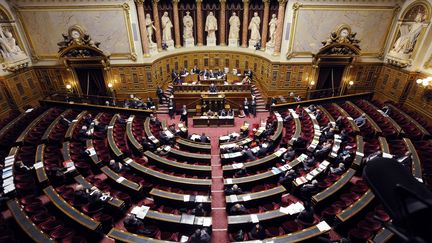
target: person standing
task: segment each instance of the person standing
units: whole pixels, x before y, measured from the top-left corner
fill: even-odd
[[[243,104],[244,110],[245,115],[249,117],[250,116],[249,113],[249,103],[247,99],[246,97]]]
[[[181,116],[180,121],[184,122],[187,128],[188,124],[188,112],[186,106],[187,105],[183,105]]]
[[[253,96],[252,98],[251,105],[251,112],[253,115],[255,119],[256,116],[256,108],[257,106],[256,97]]]
[[[159,103],[162,104],[163,104],[163,101],[166,100],[167,100],[167,98],[165,94],[164,93],[164,92],[160,86],[157,86],[157,90],[156,93],[159,99]]]
[[[173,119],[175,118],[175,107],[173,99],[169,99],[168,104],[168,110],[170,118]]]

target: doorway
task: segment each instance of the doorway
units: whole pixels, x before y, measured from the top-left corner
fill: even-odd
[[[319,71],[316,88],[317,92],[314,93],[313,98],[320,98],[334,96],[339,94],[340,87],[345,68],[344,64],[343,66],[320,66]]]
[[[81,89],[83,95],[94,96],[107,96],[107,91],[105,85],[104,75],[103,70],[102,68],[75,68],[75,70]]]

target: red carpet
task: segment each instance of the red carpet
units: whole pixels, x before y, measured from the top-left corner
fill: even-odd
[[[251,117],[249,118],[235,118],[235,127],[199,128],[194,128],[192,125],[192,118],[189,118],[188,122],[189,128],[189,134],[195,133],[198,134],[204,133],[211,138],[211,151],[212,157],[211,161],[212,171],[212,182],[211,191],[212,201],[211,205],[212,209],[212,242],[216,243],[225,242],[229,242],[228,230],[228,226],[225,197],[224,188],[222,165],[221,166],[219,147],[219,137],[232,132],[240,132],[240,127],[246,120],[251,126],[254,124],[259,124],[261,120],[266,120],[269,112],[259,112],[256,118]],[[180,116],[176,116],[175,119],[170,119],[168,115],[164,114],[157,114],[157,117],[162,121],[166,120],[168,125],[173,124],[178,124]]]

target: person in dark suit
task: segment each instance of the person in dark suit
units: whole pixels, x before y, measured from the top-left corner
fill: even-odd
[[[211,78],[215,78],[215,72],[214,74],[212,70],[210,70],[208,74],[208,77]]]
[[[163,104],[163,101],[166,100],[167,100],[167,98],[165,94],[164,93],[164,92],[160,86],[157,86],[157,90],[156,93],[159,99],[159,103],[162,104]]]
[[[236,204],[231,207],[230,210],[230,215],[238,215],[247,214],[247,210],[243,204],[236,203]]]
[[[91,122],[92,124],[93,119],[92,114],[88,114],[84,119],[84,124],[87,124],[85,125],[90,126]]]
[[[192,214],[196,216],[205,216],[206,213],[203,207],[203,205],[204,204],[200,203],[192,210]]]
[[[131,233],[136,233],[136,232],[143,224],[141,220],[137,219],[135,215],[133,214],[127,214],[127,215],[123,222],[124,226],[127,230],[133,232]]]
[[[212,84],[209,86],[209,92],[212,93],[217,93],[218,92],[216,86],[215,87],[214,83],[210,83]]]
[[[227,115],[227,111],[224,109],[223,108],[220,112],[220,116],[226,116]]]
[[[412,164],[412,153],[409,151],[406,152],[406,153],[398,158],[397,159],[398,162],[404,166],[408,168],[410,168]]]
[[[245,159],[250,160],[256,160],[256,156],[253,153],[251,149],[246,146],[245,147],[243,151],[242,151],[245,158]]]
[[[155,109],[156,107],[154,102],[152,98],[150,96],[147,101],[147,107],[150,109]]]
[[[207,228],[202,228],[204,229],[197,229],[190,237],[188,242],[193,243],[206,243],[210,242],[211,237],[209,233]]]
[[[195,74],[199,74],[200,72],[200,70],[198,69],[196,65],[195,65],[191,71],[191,72]]]
[[[200,141],[203,143],[207,143],[208,141],[209,143],[208,138],[205,134],[206,133],[202,133],[201,137],[200,135]]]
[[[82,205],[87,203],[88,202],[88,198],[89,196],[86,192],[81,184],[80,184],[76,186],[74,193],[74,199],[73,197],[74,204],[78,205]]]
[[[252,229],[250,233],[250,235],[251,235],[253,239],[261,239],[261,240],[265,238],[266,236],[265,230],[262,225],[258,224],[256,224]]]
[[[114,172],[119,173],[123,171],[123,166],[120,162],[116,161],[113,158],[111,161],[110,159],[109,166]]]
[[[66,126],[70,126],[70,125],[72,122],[66,118],[65,119],[64,115],[60,115],[61,119],[60,120],[61,123]]]
[[[279,183],[288,188],[290,188],[292,186],[291,184],[294,179],[296,179],[297,175],[295,171],[296,170],[290,169],[292,170],[288,170],[285,174],[282,174],[279,178]]]
[[[363,114],[355,119],[354,120],[354,121],[359,128],[363,127],[366,123],[366,115],[364,112]]]
[[[292,147],[288,147],[286,152],[285,152],[283,156],[283,160],[286,162],[292,161],[295,157],[295,152],[293,148]]]
[[[183,105],[182,111],[180,119],[180,121],[185,123],[186,127],[188,126],[188,112],[186,106],[187,105]]]
[[[251,108],[251,112],[255,118],[256,116],[256,110],[257,104],[256,99],[254,96],[251,101],[251,106],[250,104]]]
[[[301,198],[305,201],[306,201],[310,200],[312,195],[317,189],[318,181],[316,180],[312,180],[310,183],[306,183],[301,186],[299,190],[299,194],[300,198]]]
[[[252,79],[253,73],[251,70],[252,69],[249,69],[245,71],[244,75],[247,76]]]
[[[247,98],[246,97],[243,103],[243,107],[245,115],[249,117],[250,116],[249,113],[249,103]]]
[[[149,151],[153,151],[156,147],[152,142],[148,141],[146,137],[143,137],[141,141],[141,145],[143,146],[143,150],[146,151],[151,150]]]
[[[241,188],[236,184],[235,183],[232,187],[228,188],[225,189],[225,194],[228,195],[234,195],[243,194],[243,192]]]
[[[298,214],[297,219],[305,223],[309,223],[310,224],[314,222],[314,209],[312,205],[309,201],[305,201],[304,206],[304,210]]]
[[[171,119],[174,119],[175,117],[175,107],[173,99],[169,99],[168,104],[168,112]]]

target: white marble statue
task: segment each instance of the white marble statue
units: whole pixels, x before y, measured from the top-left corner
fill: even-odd
[[[207,31],[207,38],[211,39],[215,39],[216,37],[215,33],[217,30],[218,29],[217,20],[213,14],[213,12],[210,12],[207,17],[206,20],[205,27],[205,31]]]
[[[26,55],[17,44],[15,39],[12,34],[12,33],[7,30],[3,30],[0,25],[0,45],[1,49],[0,52],[3,57],[6,61],[11,61],[20,60],[27,57]]]
[[[172,39],[171,29],[173,26],[173,25],[168,15],[168,12],[164,12],[164,13],[161,19],[162,25],[162,42],[164,43],[166,43],[173,40]]]
[[[147,13],[145,19],[145,23],[148,37],[149,43],[150,45],[154,45],[155,44],[152,39],[153,34],[153,30],[155,30],[155,26],[153,25],[153,21],[151,19],[150,14]]]
[[[235,12],[233,12],[232,15],[229,20],[230,29],[229,30],[229,37],[227,38],[234,40],[238,40],[239,38],[240,25],[240,20],[238,16],[237,16]]]
[[[413,52],[417,39],[420,34],[422,29],[424,26],[423,20],[423,15],[422,13],[418,13],[415,18],[414,22],[402,23],[399,28],[400,34],[399,38],[396,41],[391,52],[394,54],[408,54],[412,52]]]
[[[268,43],[266,44],[269,45],[274,46],[275,41],[275,37],[277,25],[277,21],[276,14],[272,14],[272,17],[269,23],[269,37],[270,39]]]
[[[193,38],[193,25],[194,25],[192,17],[191,18],[190,13],[191,12],[187,11],[185,16],[183,18],[183,26],[184,24],[183,33],[183,38],[186,39]]]
[[[249,25],[248,29],[251,31],[250,38],[249,40],[252,41],[259,42],[261,38],[260,33],[260,17],[259,17],[257,12],[255,12],[254,15],[251,20],[249,24]]]

